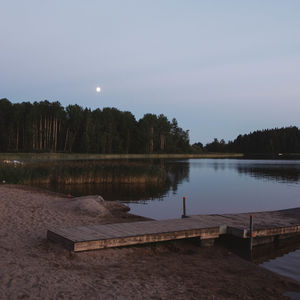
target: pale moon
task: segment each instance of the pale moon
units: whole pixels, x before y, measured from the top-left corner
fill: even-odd
[[[101,87],[97,86],[96,88],[96,92],[99,93],[101,92]]]

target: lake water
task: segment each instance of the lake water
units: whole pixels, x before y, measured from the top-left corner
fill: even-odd
[[[25,162],[20,165],[0,165],[0,178],[8,183],[25,183],[76,196],[95,194],[101,195],[107,200],[117,200],[127,203],[131,209],[131,213],[159,220],[163,219],[180,218],[182,214],[182,196],[186,197],[187,214],[205,214],[251,212],[286,209],[300,206],[300,160],[255,160],[233,159],[190,159],[188,160],[133,160],[54,162],[46,163]],[[300,249],[265,263],[262,266],[279,273],[299,280],[300,272]]]
[[[182,196],[186,197],[187,214],[205,214],[251,212],[284,209],[300,206],[300,160],[254,160],[232,159],[190,159],[188,160],[139,160],[83,161],[31,162],[26,162],[22,165],[0,165],[0,178],[8,183],[18,183],[29,184],[76,196],[91,194],[98,194],[107,200],[118,200],[129,204],[132,213],[159,220],[164,219],[177,218],[182,215]]]
[[[275,210],[296,207],[300,207],[300,161],[246,160],[222,159],[192,159],[187,161],[169,161],[166,163],[173,166],[174,173],[170,175],[176,176],[176,169],[180,174],[185,173],[178,181],[175,187],[171,188],[162,196],[151,200],[140,199],[137,203],[129,203],[132,213],[156,219],[179,218],[182,213],[182,196],[187,197],[187,214],[237,213],[242,212]]]
[[[300,282],[300,268],[299,264],[300,260],[300,250],[296,250],[296,251],[291,252],[284,255],[283,256],[272,259],[261,264],[261,266],[272,271],[280,274],[294,279]]]

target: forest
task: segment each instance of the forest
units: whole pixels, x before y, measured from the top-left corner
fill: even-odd
[[[263,154],[282,153],[300,153],[300,130],[294,126],[289,127],[272,129],[258,130],[248,134],[243,135],[239,135],[234,141],[230,141],[227,143],[223,140],[218,141],[217,139],[214,139],[213,142],[207,144],[203,149],[204,151],[213,152],[222,152],[251,153]]]
[[[93,110],[76,105],[69,105],[65,108],[58,102],[41,101],[32,103],[28,102],[12,103],[7,99],[0,99],[0,152],[51,152],[100,153],[104,154],[117,153],[185,153],[190,151],[189,132],[179,127],[175,117],[170,122],[165,115],[146,114],[138,122],[132,113],[114,108],[106,108]]]
[[[32,103],[28,102],[12,103],[7,99],[0,99],[0,152],[54,152],[77,153],[126,154],[179,153],[200,153],[207,152],[230,153],[258,153],[262,154],[279,153],[300,153],[300,130],[294,126],[281,128],[258,130],[248,134],[240,135],[234,140],[226,142],[222,138],[219,142],[217,138],[204,146],[200,141],[190,146],[189,135],[189,130],[184,130],[178,126],[178,122],[174,117],[170,122],[165,115],[146,114],[138,121],[131,112],[119,110],[115,108],[106,108],[93,110],[76,105],[69,105],[65,108],[58,102],[41,101]]]

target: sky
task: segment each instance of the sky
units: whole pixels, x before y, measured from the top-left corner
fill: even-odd
[[[190,141],[206,143],[216,139],[232,140],[239,134],[244,134],[259,129],[289,126],[300,126],[300,0],[209,0],[205,1],[197,0],[128,0],[124,1],[78,0],[53,0],[49,1],[31,0],[0,0],[0,98],[8,98],[11,102],[34,101],[60,101],[62,105],[76,104],[91,108],[115,107],[123,111],[131,111],[138,120],[146,113],[165,114],[169,119],[176,118],[180,127],[190,130]],[[102,88],[102,93],[95,93],[98,85]]]

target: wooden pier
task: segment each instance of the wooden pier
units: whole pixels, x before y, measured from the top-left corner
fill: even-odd
[[[100,225],[91,225],[67,228],[49,229],[47,233],[48,240],[55,242],[60,243],[68,249],[76,252],[83,251],[140,244],[191,238],[199,238],[202,243],[213,241],[223,235],[230,235],[242,239],[249,239],[249,223],[250,213],[243,213],[241,214],[207,215],[194,215],[187,218],[158,221],[150,221],[123,223]],[[264,241],[271,241],[275,238],[284,238],[293,235],[300,235],[300,208],[295,209],[269,212],[252,213],[254,220],[253,225],[252,237],[254,240],[254,245],[261,243],[264,237]]]

